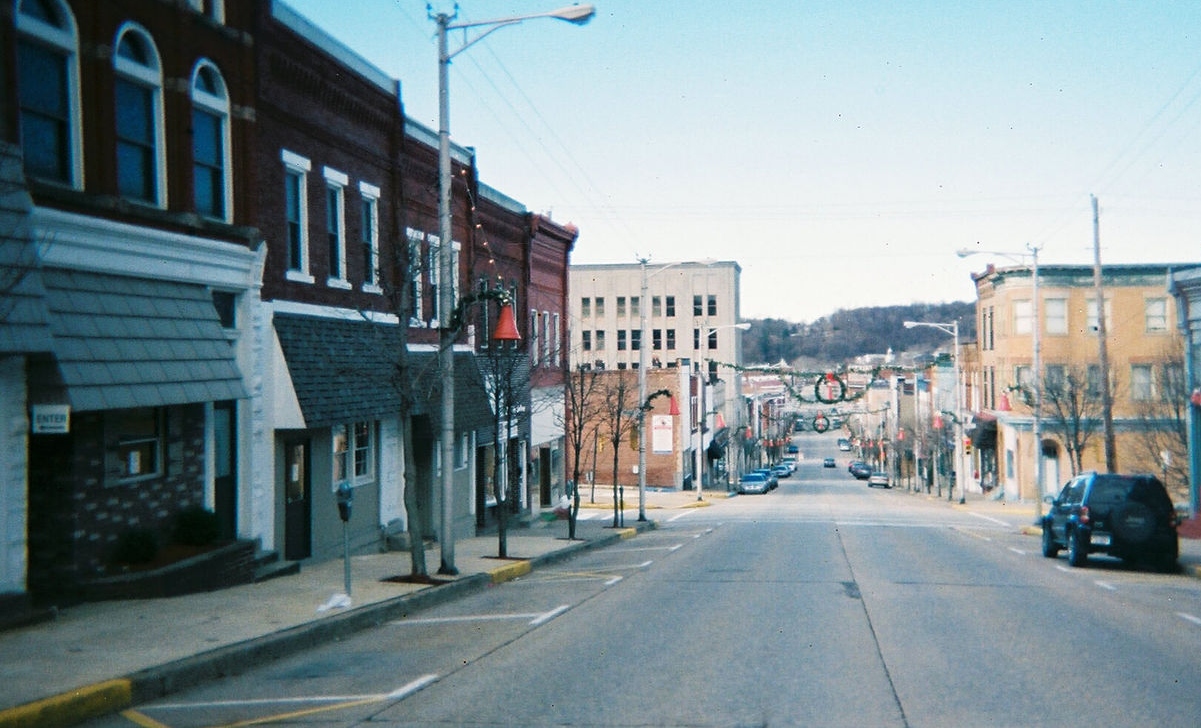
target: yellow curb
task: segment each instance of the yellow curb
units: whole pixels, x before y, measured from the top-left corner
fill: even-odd
[[[618,535],[621,540],[626,540],[634,537],[638,534],[638,530],[635,528],[623,528],[616,531]]]
[[[683,508],[695,508],[708,507],[713,504],[706,501],[692,501],[678,507]]]
[[[514,579],[527,574],[531,571],[531,562],[528,560],[521,560],[490,570],[488,573],[490,574],[492,583],[497,584]]]
[[[1042,529],[1040,526],[1029,525],[1021,527],[1020,531],[1023,535],[1040,536],[1042,535]]]
[[[132,701],[131,681],[125,679],[116,679],[82,687],[72,691],[0,711],[0,728],[37,728],[77,724],[91,718],[114,712],[130,705]]]

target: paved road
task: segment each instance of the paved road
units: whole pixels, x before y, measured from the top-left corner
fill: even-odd
[[[768,496],[744,496],[665,516],[658,530],[345,640],[93,724],[192,726],[268,721],[311,725],[454,726],[660,726],[843,725],[866,726],[1195,725],[1201,706],[1201,582],[1181,576],[1143,573],[1100,558],[1083,571],[1040,557],[1037,539],[1019,534],[1020,517],[976,513],[897,491],[870,490],[839,469],[822,469],[818,456]]]

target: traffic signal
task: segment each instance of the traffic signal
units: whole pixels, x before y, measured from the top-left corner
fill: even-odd
[[[963,444],[965,454],[971,454],[972,450],[972,442],[970,436],[964,436]]]

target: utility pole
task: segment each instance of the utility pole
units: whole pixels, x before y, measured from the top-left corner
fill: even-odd
[[[1094,249],[1094,285],[1097,299],[1098,333],[1098,349],[1100,370],[1104,432],[1105,463],[1107,472],[1112,473],[1117,472],[1116,448],[1112,408],[1113,403],[1109,372],[1109,366],[1107,348],[1107,329],[1099,235],[1099,221],[1098,202],[1095,195],[1090,195],[1093,217]]]

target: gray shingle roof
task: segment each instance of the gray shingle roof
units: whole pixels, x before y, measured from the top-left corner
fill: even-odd
[[[88,411],[238,399],[247,397],[231,342],[227,339],[214,309],[210,292],[200,285],[61,269],[44,269],[41,276],[45,287],[54,355],[72,407],[78,411]]]
[[[349,421],[379,419],[396,416],[399,412],[401,391],[397,362],[400,333],[396,325],[282,314],[276,314],[274,323],[306,424],[310,427],[322,427]],[[455,423],[457,431],[487,429],[492,421],[486,393],[473,355],[468,352],[455,352]],[[414,398],[412,414],[428,414],[436,427],[440,420],[440,386],[437,355],[431,352],[416,352],[408,355],[409,373]]]

